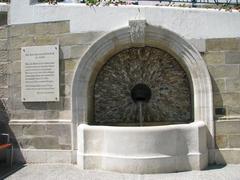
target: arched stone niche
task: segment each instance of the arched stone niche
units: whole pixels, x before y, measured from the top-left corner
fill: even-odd
[[[202,121],[206,124],[209,133],[207,138],[208,144],[208,149],[214,149],[214,135],[213,112],[213,103],[211,79],[205,63],[198,51],[184,39],[178,35],[168,30],[161,27],[157,27],[147,24],[145,20],[133,20],[129,22],[129,26],[116,30],[105,35],[99,39],[89,48],[81,59],[75,72],[74,79],[72,83],[72,100],[73,134],[74,149],[77,149],[77,139],[76,141],[77,127],[81,124],[87,124],[93,120],[93,89],[96,77],[102,67],[110,57],[123,50],[133,47],[141,47],[148,46],[158,48],[163,50],[175,57],[178,62],[184,69],[187,74],[191,84],[193,107],[194,110],[193,117],[194,122]]]
[[[160,49],[147,46],[142,47],[135,47],[121,51],[109,59],[99,72],[95,81],[93,97],[94,95],[94,107],[93,111],[94,115],[93,121],[87,124],[91,125],[130,126],[153,126],[190,123],[193,121],[192,115],[193,109],[191,99],[191,92],[190,83],[186,73],[176,59],[168,53]]]

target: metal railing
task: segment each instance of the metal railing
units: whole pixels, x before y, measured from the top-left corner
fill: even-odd
[[[200,4],[209,4],[224,5],[240,5],[239,2],[240,0],[159,0],[159,2],[163,2],[176,3],[185,3]],[[156,0],[152,0],[150,1],[154,1]]]
[[[148,1],[151,5],[153,3],[158,4],[167,3],[169,4],[174,3],[182,5],[187,4],[192,4],[192,7],[200,5],[216,5],[229,6],[227,5],[238,7],[239,10],[240,8],[240,0],[115,0],[116,1],[128,2],[132,2],[132,4],[142,4],[141,2],[145,1],[145,5]],[[0,3],[4,2],[5,3],[10,3],[11,0],[0,0]],[[78,2],[83,3],[87,2],[89,0],[78,0]],[[48,0],[39,0],[37,1],[41,3],[44,2],[48,2]],[[56,0],[59,2],[63,2],[65,0]],[[114,2],[114,0],[113,0],[110,1]],[[97,0],[99,1],[101,0]]]

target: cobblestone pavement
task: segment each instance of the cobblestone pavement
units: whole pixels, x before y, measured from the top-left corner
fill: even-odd
[[[11,180],[240,180],[240,165],[228,165],[223,167],[219,166],[210,166],[207,170],[201,171],[193,171],[173,173],[159,174],[147,174],[143,175],[135,174],[128,174],[112,172],[101,171],[93,170],[79,170],[76,166],[72,165],[54,164],[28,164],[14,173],[4,179]]]

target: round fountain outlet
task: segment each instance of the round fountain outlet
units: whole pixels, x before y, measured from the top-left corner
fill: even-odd
[[[131,91],[131,96],[134,102],[148,102],[150,100],[151,96],[151,90],[147,85],[143,84],[138,84],[134,86]]]

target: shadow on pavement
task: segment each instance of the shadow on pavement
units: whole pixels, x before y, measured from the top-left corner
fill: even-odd
[[[23,164],[13,164],[13,166],[11,167],[6,166],[6,165],[5,163],[1,163],[0,166],[0,180],[4,179],[13,174],[19,170],[25,167],[27,165]]]
[[[212,170],[221,169],[225,167],[227,165],[218,165],[214,164],[216,165],[210,165],[205,169],[202,171],[207,171]]]

